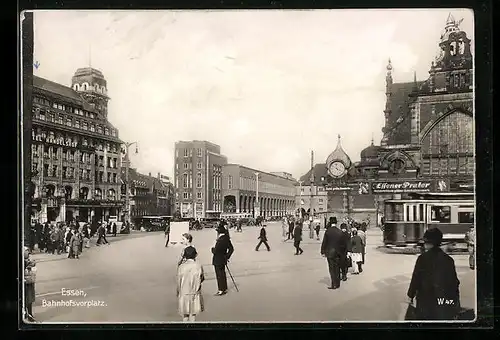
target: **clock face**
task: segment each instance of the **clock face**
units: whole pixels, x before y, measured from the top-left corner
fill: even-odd
[[[345,170],[345,166],[340,162],[335,162],[331,164],[329,170],[330,170],[330,174],[334,177],[340,177],[344,174]]]

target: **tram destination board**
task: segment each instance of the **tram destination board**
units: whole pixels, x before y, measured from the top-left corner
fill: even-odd
[[[413,182],[407,181],[401,182],[376,182],[372,183],[372,193],[400,193],[423,192],[430,192],[432,181],[417,181]]]

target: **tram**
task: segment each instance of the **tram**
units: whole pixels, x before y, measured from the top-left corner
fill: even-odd
[[[384,245],[388,247],[417,247],[422,245],[424,232],[431,228],[439,228],[443,234],[443,245],[449,251],[467,248],[465,236],[470,227],[474,225],[475,202],[473,193],[411,193],[408,199],[392,199],[384,201],[384,215],[383,238]]]

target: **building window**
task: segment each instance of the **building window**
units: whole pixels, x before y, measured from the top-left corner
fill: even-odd
[[[90,126],[90,130],[91,132],[95,132],[95,127],[92,123]]]
[[[197,169],[202,169],[202,164],[203,163],[199,162],[197,164]]]
[[[102,199],[102,190],[100,189],[95,189],[95,199]]]
[[[188,167],[188,163],[184,163],[183,167],[185,170],[188,169],[189,165]]]
[[[88,130],[88,126],[87,122],[83,122],[82,124],[82,128],[85,130]]]
[[[77,118],[77,120],[75,120],[75,126],[76,128],[80,128],[80,122]]]
[[[203,149],[199,148],[197,150],[197,155],[198,157],[202,157],[203,153],[202,155],[202,150]]]
[[[197,199],[202,199],[202,193],[201,192],[197,192]]]
[[[184,188],[188,188],[188,176],[187,174],[183,174],[183,186]]]
[[[228,178],[228,188],[229,190],[232,189],[233,185],[233,179],[232,175],[229,175]]]
[[[319,199],[318,201],[319,203],[323,203],[323,199]]]
[[[117,174],[115,173],[113,173],[113,183],[117,183]]]
[[[109,135],[109,130],[110,129],[106,128],[105,128],[104,132],[105,130],[105,135]]]
[[[196,187],[198,188],[202,188],[202,175],[201,173],[197,173],[196,182]]]
[[[66,125],[70,127],[72,126],[72,122],[71,118],[67,118],[66,121]]]
[[[99,124],[97,127],[97,132],[100,134],[104,133],[103,132],[103,130],[101,126]]]
[[[189,157],[189,149],[184,149],[184,157]]]
[[[189,193],[185,192],[183,194],[183,199],[188,199],[188,194]]]

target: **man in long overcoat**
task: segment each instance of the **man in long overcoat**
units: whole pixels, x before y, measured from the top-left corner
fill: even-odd
[[[410,285],[407,294],[411,301],[416,297],[416,316],[417,320],[452,320],[458,313],[460,309],[460,301],[459,286],[460,282],[457,276],[454,260],[440,248],[443,236],[442,232],[437,227],[426,231],[424,235],[424,246],[426,251],[418,257],[414,269]]]
[[[347,239],[342,231],[336,227],[337,221],[336,217],[331,217],[324,235],[321,247],[321,255],[326,256],[331,280],[331,285],[327,289],[336,289],[340,287],[340,275],[341,267],[344,265],[347,254]]]
[[[234,251],[234,248],[232,244],[227,230],[222,223],[216,229],[218,234],[217,239],[215,246],[211,248],[213,256],[212,263],[213,264],[216,276],[218,288],[218,292],[214,295],[221,296],[226,294],[228,289],[227,285],[226,268],[227,263]]]

